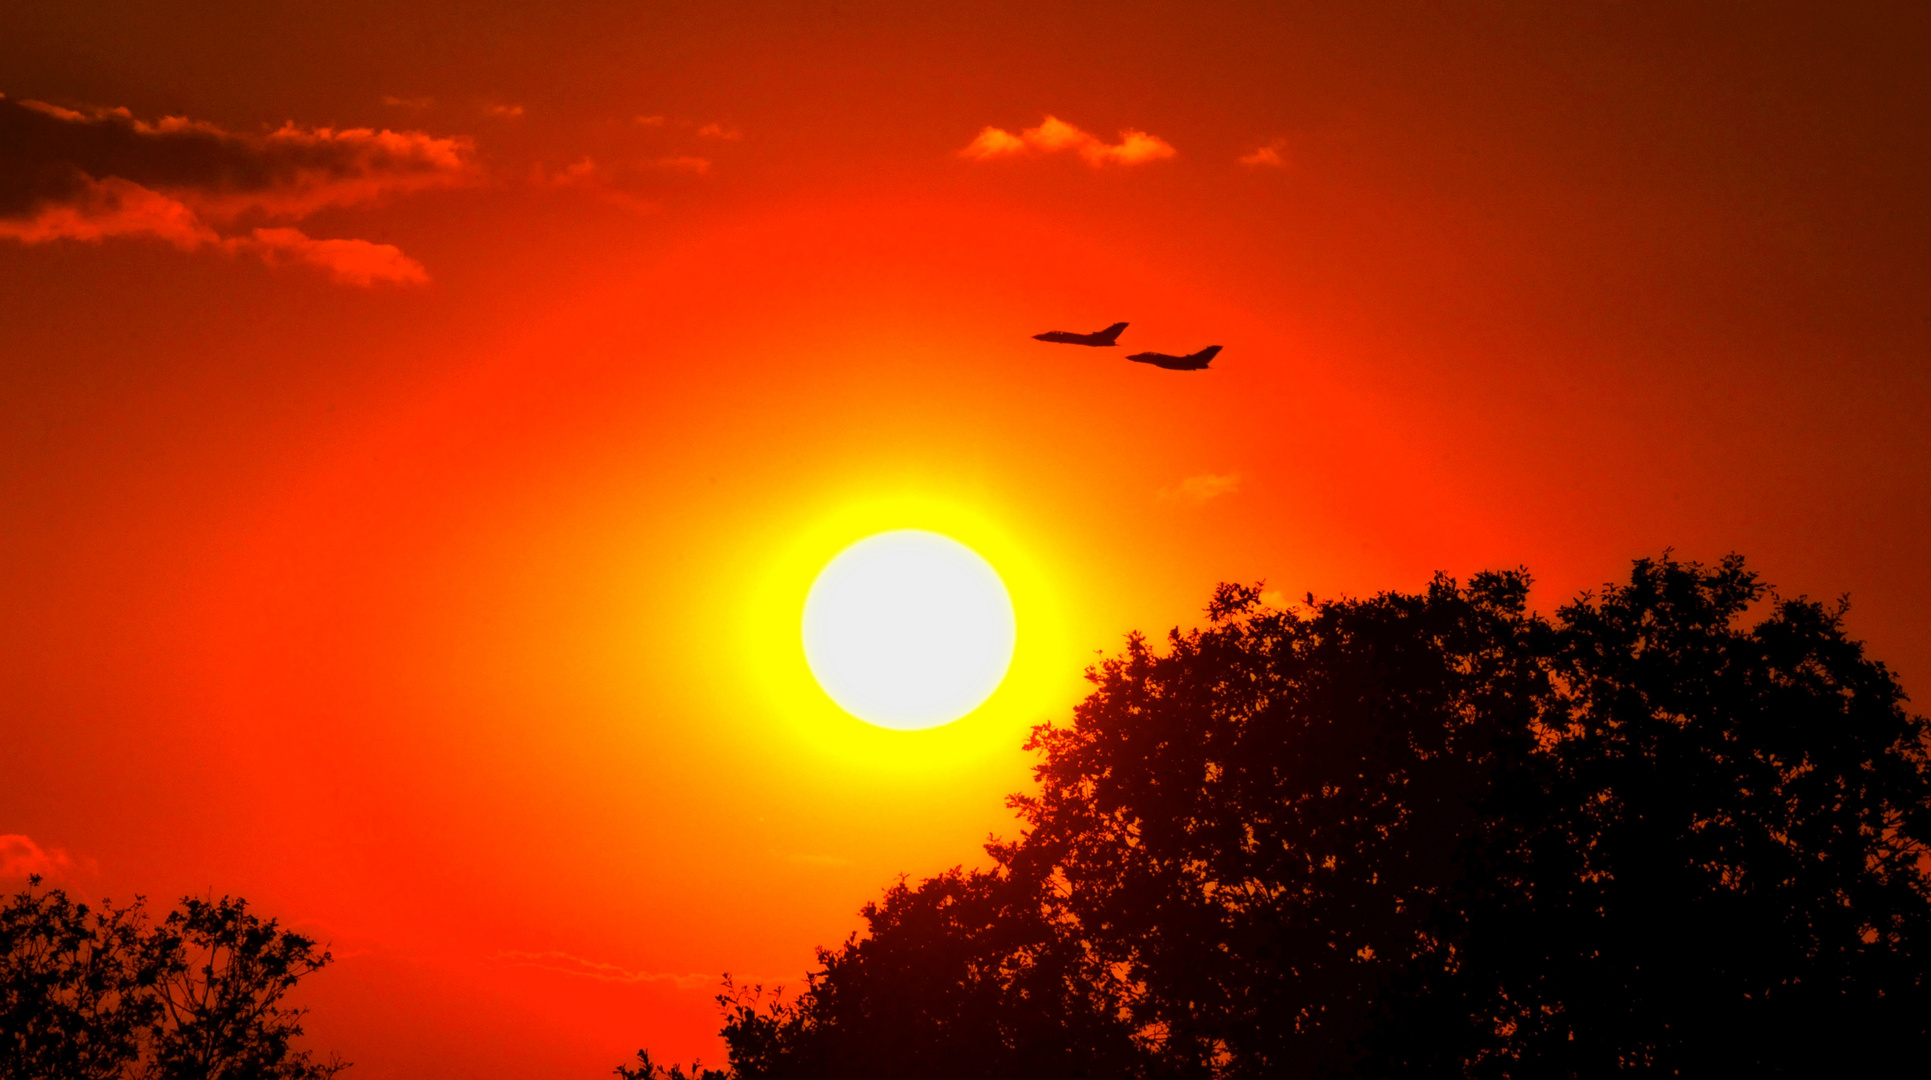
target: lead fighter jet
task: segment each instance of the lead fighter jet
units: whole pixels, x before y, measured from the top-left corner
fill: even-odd
[[[1085,334],[1062,331],[1052,331],[1035,335],[1034,339],[1048,342],[1103,347],[1115,346],[1119,335],[1129,324],[1120,321],[1100,331]]]
[[[1206,369],[1222,347],[1217,344],[1185,356],[1176,356],[1155,352],[1145,352],[1128,356],[1130,361],[1150,364],[1164,369],[1188,371]]]

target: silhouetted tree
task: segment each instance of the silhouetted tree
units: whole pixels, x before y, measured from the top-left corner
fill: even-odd
[[[721,998],[733,1073],[747,1080],[937,1076],[1295,1077],[1348,1075],[1575,1076],[1627,1070],[1812,1074],[1931,1048],[1925,941],[1931,906],[1922,839],[1931,828],[1926,722],[1905,712],[1895,679],[1843,633],[1842,609],[1773,598],[1754,627],[1742,623],[1767,590],[1735,557],[1711,568],[1665,559],[1636,562],[1630,581],[1541,617],[1528,612],[1525,573],[1479,574],[1465,587],[1439,576],[1426,591],[1268,610],[1253,587],[1221,586],[1202,631],[1170,634],[1163,654],[1138,637],[1089,675],[1096,687],[1069,724],[1036,729],[1038,793],[1013,799],[1025,828],[1017,842],[991,845],[992,869],[898,884],[865,911],[869,932],[827,952],[795,999],[728,990]]]
[[[863,910],[870,932],[837,950],[819,950],[822,970],[809,976],[805,992],[793,1002],[761,995],[757,987],[719,997],[729,1012],[724,1034],[736,1074],[743,1078],[917,1076],[939,1080],[995,1075],[1134,1076],[1144,1070],[1128,1023],[1108,1010],[1117,995],[1109,975],[1075,936],[1053,922],[1058,916],[1028,884],[1001,873],[965,873],[955,870],[910,887],[902,881]]]
[[[1536,714],[1534,753],[1513,755],[1446,903],[1438,910],[1439,944],[1412,967],[1410,983],[1375,1035],[1377,1069],[1407,1075],[1423,1071],[1491,1076],[1573,1076],[1613,1067],[1693,1074],[1848,1075],[1931,1050],[1930,909],[1923,838],[1931,834],[1926,722],[1902,710],[1904,695],[1888,671],[1843,632],[1843,608],[1773,598],[1763,622],[1743,629],[1742,617],[1767,591],[1736,557],[1708,570],[1667,560],[1638,563],[1630,584],[1564,607],[1544,663],[1556,688]]]
[[[319,1063],[290,1044],[300,1034],[303,1011],[282,1003],[299,981],[331,961],[313,942],[250,913],[242,899],[186,899],[158,925],[148,925],[139,901],[122,909],[105,902],[97,912],[70,900],[62,890],[41,891],[36,877],[0,911],[0,1080],[326,1080],[346,1066],[337,1060]]]
[[[1323,1075],[1345,1064],[1379,990],[1428,939],[1435,892],[1454,875],[1453,858],[1488,793],[1497,748],[1521,730],[1547,684],[1533,654],[1540,626],[1522,613],[1527,583],[1520,575],[1482,575],[1465,591],[1440,578],[1422,595],[1314,605],[1309,615],[1261,610],[1255,590],[1224,586],[1215,596],[1206,632],[1171,636],[1168,655],[1157,656],[1135,637],[1123,658],[1104,665],[1071,727],[1041,729],[1032,744],[1045,752],[1039,796],[1017,801],[1030,829],[1009,863],[1034,875],[1060,873],[1069,884],[1062,904],[1100,953],[1127,970],[1134,989],[1124,1004],[1163,1058],[1184,1074]]]
[[[72,901],[61,891],[38,892],[38,876],[0,911],[0,1078],[7,1080],[107,1080],[120,1077],[138,1056],[143,1035],[159,1017],[160,1003],[152,991],[157,973],[142,933],[139,904],[117,909],[105,903],[98,911]]]
[[[299,1022],[305,1010],[283,1006],[282,999],[303,977],[325,967],[332,958],[307,937],[279,929],[277,922],[252,915],[242,899],[205,900],[189,897],[150,935],[149,946],[160,973],[155,985],[163,1010],[162,1022],[153,1028],[146,1076],[159,1080],[326,1080],[345,1066],[340,1061],[318,1062],[289,1044],[303,1032]]]

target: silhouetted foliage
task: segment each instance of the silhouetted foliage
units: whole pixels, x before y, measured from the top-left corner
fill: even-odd
[[[806,993],[793,1003],[751,992],[720,997],[729,1012],[724,1034],[735,1073],[741,1077],[917,1075],[935,1080],[994,1075],[1125,1076],[1139,1064],[1129,1026],[1107,1012],[1111,997],[1077,936],[1053,925],[1056,913],[1007,875],[953,871],[911,887],[901,882],[863,910],[871,933],[837,950],[819,950],[823,970],[810,976]]]
[[[10,1080],[104,1080],[121,1076],[139,1052],[142,1036],[159,1018],[160,1001],[151,991],[157,976],[142,930],[139,907],[93,910],[72,901],[61,891],[39,892],[37,876],[0,911],[0,1076]]]
[[[1842,608],[1775,599],[1756,627],[1738,625],[1766,590],[1734,557],[1709,570],[1668,562],[1638,564],[1630,585],[1564,608],[1545,665],[1556,687],[1531,728],[1540,751],[1513,756],[1437,920],[1442,934],[1377,1034],[1377,1060],[1386,1072],[1467,1070],[1478,1075],[1573,1075],[1615,1067],[1690,1073],[1849,1075],[1931,1049],[1926,937],[1931,921],[1923,838],[1931,834],[1926,722],[1904,712],[1897,682],[1842,632]]]
[[[612,1072],[622,1080],[727,1080],[729,1075],[727,1071],[703,1068],[700,1063],[693,1062],[688,1071],[681,1065],[662,1066],[653,1063],[647,1050],[639,1049],[636,1055],[637,1065],[621,1064]]]
[[[0,1080],[326,1080],[346,1066],[339,1061],[315,1062],[306,1051],[292,1049],[303,1011],[281,1004],[300,979],[326,965],[331,959],[310,940],[249,913],[244,900],[187,898],[157,926],[148,924],[140,901],[123,908],[104,902],[98,910],[74,902],[61,890],[40,891],[37,876],[0,911]]]
[[[1931,1050],[1926,944],[1931,898],[1922,839],[1931,833],[1927,732],[1888,671],[1843,632],[1842,609],[1772,597],[1736,557],[1710,567],[1664,559],[1636,563],[1629,582],[1577,600],[1548,619],[1528,612],[1524,572],[1435,580],[1425,592],[1266,609],[1255,587],[1221,586],[1202,631],[1171,634],[1162,653],[1137,636],[1097,670],[1071,724],[1036,729],[1038,792],[1011,800],[1025,827],[1017,842],[989,845],[993,868],[898,884],[864,911],[869,931],[829,951],[793,999],[726,988],[724,1037],[741,1080],[991,1077],[1577,1076],[1622,1071],[1820,1075]]]

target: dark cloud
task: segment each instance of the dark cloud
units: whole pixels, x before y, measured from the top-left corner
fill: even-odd
[[[355,240],[293,242],[293,229],[255,230],[225,239],[216,228],[247,216],[291,223],[327,206],[363,203],[396,193],[462,184],[474,174],[473,146],[468,139],[388,130],[284,127],[259,134],[238,133],[178,116],[145,123],[124,109],[73,110],[40,102],[0,98],[0,236],[31,244],[63,239],[95,241],[110,236],[147,235],[191,251],[208,245],[278,261],[296,261],[325,266],[341,280],[362,284],[427,280],[420,267],[391,247],[381,259],[366,257],[378,246]],[[370,272],[372,265],[406,266],[407,272]],[[351,262],[359,268],[351,274],[338,270]]]

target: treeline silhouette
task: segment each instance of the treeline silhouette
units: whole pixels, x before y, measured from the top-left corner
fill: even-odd
[[[42,890],[37,875],[0,910],[0,1080],[326,1080],[347,1066],[338,1060],[319,1061],[292,1046],[303,1012],[282,1002],[300,980],[331,962],[313,941],[250,913],[244,900],[188,898],[158,923],[150,922],[140,901],[125,907],[77,904],[61,889]]]
[[[1637,561],[1629,579],[1542,616],[1529,611],[1526,573],[1480,573],[1465,586],[1440,576],[1423,592],[1265,607],[1255,586],[1221,585],[1202,628],[1153,646],[1140,636],[1088,674],[1095,687],[1067,724],[1035,728],[1037,791],[1010,799],[1023,825],[1017,841],[990,844],[991,868],[899,882],[862,910],[868,931],[827,950],[796,994],[725,984],[725,1069],[659,1065],[645,1051],[615,1071],[624,1080],[970,1080],[1083,1077],[1170,1080],[1324,1077],[1580,1077],[1610,1074],[1808,1076],[1888,1072],[1931,1051],[1931,732],[1887,669],[1844,632],[1842,607],[1778,598],[1735,556],[1712,567],[1665,558]],[[0,909],[0,1080],[327,1080],[345,1066],[293,1047],[303,1013],[284,999],[330,955],[234,899],[189,899],[155,923],[141,905],[87,907],[34,879]]]
[[[641,1051],[624,1080],[983,1080],[987,1078],[1576,1077],[1633,1072],[1667,1075],[1853,1075],[1916,1060],[1931,1046],[1931,889],[1923,840],[1931,831],[1926,721],[1905,711],[1898,682],[1844,632],[1842,607],[1778,598],[1735,556],[1711,567],[1665,558],[1636,562],[1628,583],[1583,596],[1548,618],[1529,612],[1526,573],[1483,573],[1464,586],[1440,576],[1425,591],[1268,609],[1254,587],[1220,586],[1201,631],[1171,634],[1161,651],[1139,637],[1088,675],[1095,687],[1067,725],[1035,729],[1037,792],[1011,798],[1024,828],[1018,840],[988,845],[993,866],[896,884],[863,910],[868,932],[827,951],[796,995],[725,985],[726,1069],[662,1068]]]

